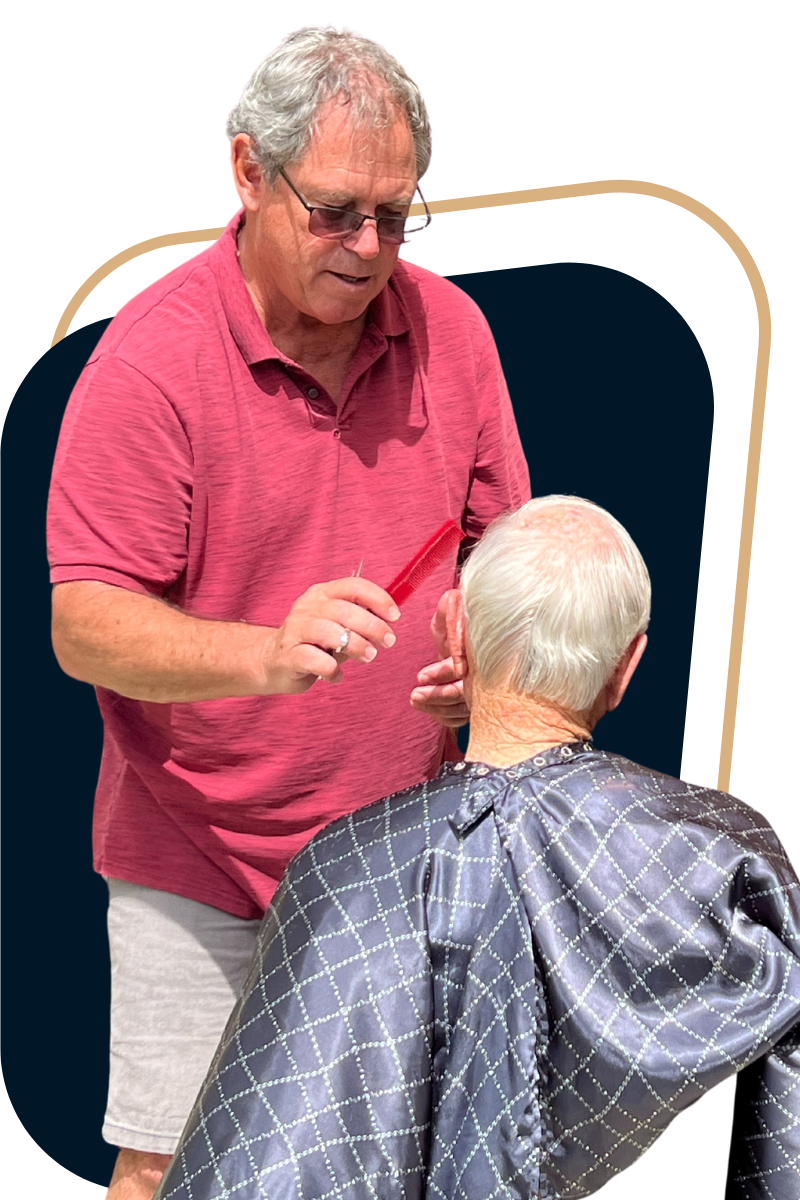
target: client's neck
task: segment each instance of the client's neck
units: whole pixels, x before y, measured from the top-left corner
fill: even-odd
[[[591,710],[580,713],[571,712],[545,700],[502,690],[484,691],[476,682],[473,686],[470,722],[470,737],[466,755],[467,761],[479,761],[495,766],[509,766],[523,761],[551,747],[565,743],[589,738],[593,724]]]

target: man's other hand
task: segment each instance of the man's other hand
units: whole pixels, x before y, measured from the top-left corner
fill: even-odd
[[[423,668],[418,674],[417,685],[411,693],[411,703],[414,708],[432,717],[448,728],[455,729],[469,722],[469,710],[464,695],[463,681],[467,671],[467,663],[463,648],[463,636],[460,628],[461,616],[457,588],[443,593],[431,622],[431,632],[439,660]]]

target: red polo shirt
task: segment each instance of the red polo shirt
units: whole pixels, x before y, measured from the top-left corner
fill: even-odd
[[[384,586],[448,516],[476,537],[496,514],[529,498],[527,472],[494,342],[481,312],[456,286],[418,267],[400,263],[375,302],[338,405],[314,378],[277,350],[258,318],[236,261],[237,215],[218,243],[134,298],[106,330],[69,401],[55,460],[47,522],[52,582],[92,579],[167,599],[191,615],[279,627],[296,598],[311,584],[351,574],[363,556],[364,576]],[[455,554],[404,605],[396,646],[367,665],[349,664],[341,687],[315,685],[305,695],[241,698],[170,704],[143,703],[97,688],[106,731],[94,818],[94,867],[102,873],[180,894],[251,919],[263,911],[288,861],[323,823],[432,774],[441,762],[444,730],[408,703],[418,669],[434,658],[428,623],[441,593],[454,582]]]

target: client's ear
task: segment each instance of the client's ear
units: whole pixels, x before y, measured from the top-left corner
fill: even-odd
[[[446,618],[447,622],[447,635],[450,652],[453,658],[454,667],[458,678],[464,678],[468,673],[468,663],[466,649],[466,628],[463,595],[460,589],[452,589],[448,594]]]
[[[606,711],[611,711],[619,705],[647,645],[647,635],[639,634],[633,640],[624,654],[607,686],[607,704]]]

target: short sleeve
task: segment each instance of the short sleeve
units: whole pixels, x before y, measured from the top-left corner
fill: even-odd
[[[159,596],[176,581],[186,566],[192,499],[192,453],[186,433],[170,400],[142,373],[115,355],[104,355],[88,363],[73,392],[64,417],[54,463],[48,507],[47,538],[52,583],[88,579],[115,584],[137,592]]]
[[[515,509],[531,498],[528,467],[522,448],[508,391],[498,353],[487,323],[481,314],[480,318],[483,346],[477,377],[480,423],[476,457],[465,515],[465,531],[468,537],[479,538],[492,520],[503,512]]]

